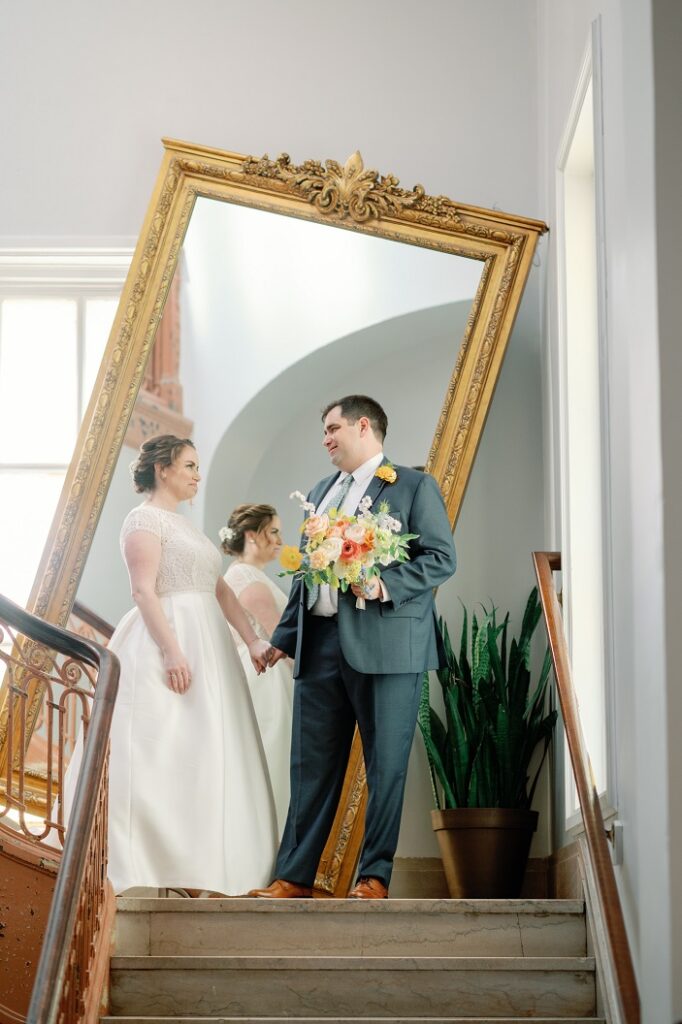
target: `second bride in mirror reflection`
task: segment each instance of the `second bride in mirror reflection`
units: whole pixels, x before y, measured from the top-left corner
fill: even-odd
[[[254,673],[264,671],[271,646],[258,635],[222,574],[222,558],[216,546],[177,510],[180,503],[194,497],[200,481],[198,456],[191,440],[165,435],[145,440],[132,469],[135,488],[146,500],[125,517],[120,540],[136,607],[124,616],[109,644],[121,662],[120,685],[111,732],[109,823],[109,874],[117,893],[134,886],[179,888],[236,895],[247,890],[255,878],[269,880],[277,841],[273,798],[260,735],[241,662],[226,622],[233,627],[248,650]]]
[[[278,557],[282,547],[281,524],[275,508],[268,504],[243,504],[234,509],[220,535],[223,551],[234,558],[224,578],[238,598],[258,636],[268,642],[287,604],[286,595],[269,579],[264,570],[266,565]],[[293,695],[292,663],[290,659],[281,660],[263,676],[255,671],[245,643],[232,626],[233,634],[245,671],[265,750],[275,802],[279,835],[283,832],[288,809],[290,790],[289,782]]]

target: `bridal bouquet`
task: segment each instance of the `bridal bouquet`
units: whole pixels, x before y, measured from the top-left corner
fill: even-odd
[[[357,515],[347,515],[332,507],[320,515],[309,501],[298,491],[289,496],[300,500],[301,508],[308,514],[301,528],[306,540],[302,549],[285,545],[279,557],[284,570],[280,575],[292,575],[303,580],[307,588],[324,583],[345,592],[351,584],[365,585],[371,578],[380,578],[380,566],[386,566],[393,562],[409,561],[408,544],[417,534],[401,533],[402,523],[391,515],[388,502],[382,501],[375,512],[371,511],[372,499],[366,495],[360,502]],[[364,610],[365,602],[361,597],[356,600],[356,607]]]

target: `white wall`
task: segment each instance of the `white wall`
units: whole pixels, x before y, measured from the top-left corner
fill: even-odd
[[[537,211],[535,151],[535,0],[425,0],[418,11],[404,0],[347,0],[343,7],[306,0],[264,0],[252,5],[230,0],[198,0],[190,7],[181,0],[121,0],[111,4],[64,0],[57,5],[38,0],[1,0],[0,80],[6,101],[0,110],[4,151],[13,157],[3,162],[0,219],[4,236],[123,236],[137,235],[161,158],[160,136],[164,135],[252,154],[289,152],[296,162],[310,157],[344,159],[359,147],[368,166],[397,174],[407,188],[420,181],[429,192],[531,215]]]

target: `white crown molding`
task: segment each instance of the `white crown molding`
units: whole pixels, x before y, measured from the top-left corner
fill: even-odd
[[[48,288],[103,288],[120,289],[126,278],[134,250],[134,239],[124,238],[112,240],[102,240],[102,244],[86,244],[80,239],[67,239],[53,240],[0,238],[0,287],[3,291],[41,286]]]

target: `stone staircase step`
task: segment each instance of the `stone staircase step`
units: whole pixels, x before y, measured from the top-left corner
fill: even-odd
[[[354,1017],[222,1017],[141,1017],[105,1016],[100,1018],[100,1024],[174,1024],[179,1021],[183,1024],[526,1024],[529,1020],[536,1024],[606,1024],[605,1018],[585,1017],[464,1017],[377,1017],[372,1018]]]
[[[588,1017],[595,1012],[595,965],[592,957],[473,957],[195,956],[113,956],[111,963],[111,1012],[113,1016],[269,1017],[346,1018],[449,1017],[454,1010],[463,1017]]]
[[[322,950],[328,956],[560,956],[583,956],[587,953],[583,901],[575,900],[392,900],[383,901],[215,899],[147,899],[118,897],[115,947],[117,954],[130,956],[235,955],[312,955]]]

